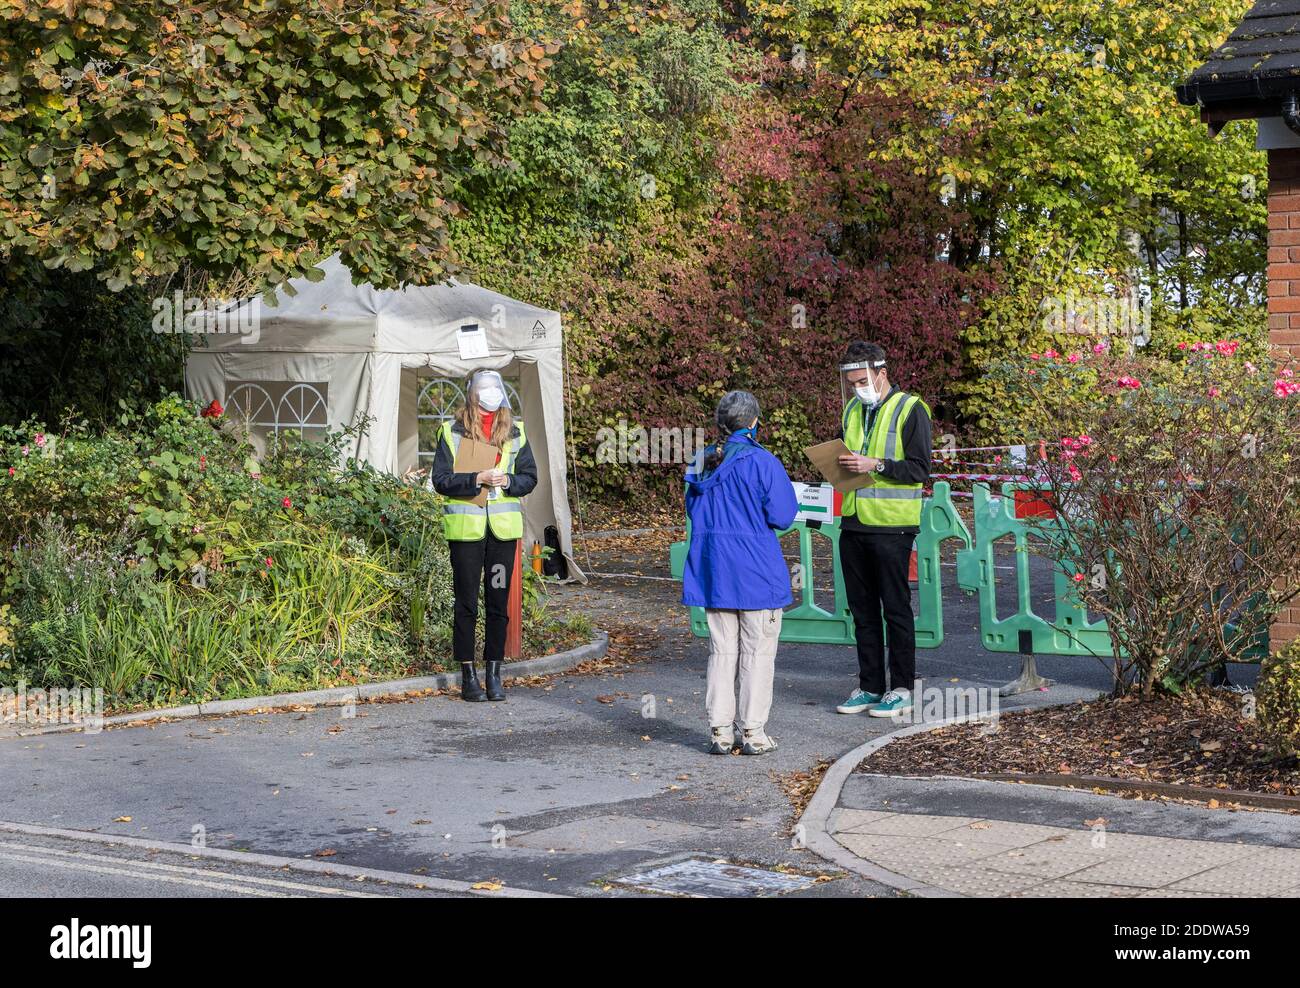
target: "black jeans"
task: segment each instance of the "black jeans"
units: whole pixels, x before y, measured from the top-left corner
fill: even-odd
[[[882,694],[886,691],[883,624],[888,630],[890,688],[912,690],[915,677],[915,631],[908,577],[910,556],[916,535],[911,533],[879,533],[842,530],[840,540],[840,557],[848,603],[854,619],[859,671],[859,688],[868,693]]]
[[[517,540],[499,540],[489,530],[485,537],[477,541],[449,541],[454,593],[453,624],[453,657],[456,662],[473,662],[475,658],[475,636],[480,585],[482,587],[485,605],[485,624],[484,661],[503,661],[508,623],[508,604]]]

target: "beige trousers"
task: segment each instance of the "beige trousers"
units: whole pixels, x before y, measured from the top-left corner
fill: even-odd
[[[706,704],[710,727],[727,727],[736,724],[743,730],[761,730],[765,726],[772,702],[775,658],[783,614],[781,609],[747,610],[728,610],[708,609],[706,613],[710,637],[710,652],[707,671]]]

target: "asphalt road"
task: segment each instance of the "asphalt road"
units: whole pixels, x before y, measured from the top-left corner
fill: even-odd
[[[384,894],[464,894],[476,883],[538,893],[584,896],[648,894],[627,876],[681,860],[725,861],[827,877],[791,895],[893,895],[892,891],[855,877],[837,877],[800,844],[781,777],[813,768],[890,727],[889,722],[834,714],[833,708],[856,683],[851,649],[809,645],[783,646],[778,659],[774,708],[769,727],[781,749],[763,758],[709,756],[703,751],[706,642],[684,635],[681,609],[665,611],[653,659],[597,676],[554,676],[542,686],[510,689],[508,704],[466,704],[450,696],[358,707],[352,719],[338,709],[181,721],[156,726],[0,740],[0,774],[7,782],[0,820],[96,834],[99,842],[0,833],[0,895],[172,895],[343,894],[342,889]],[[977,642],[973,601],[952,590],[945,597],[948,639],[941,649],[919,652],[918,674],[933,685],[993,688],[1017,675],[1019,658],[986,652]],[[287,875],[284,867],[231,860],[205,861],[209,876],[165,872],[150,863],[192,867],[187,853],[196,836],[210,849],[346,868],[366,868],[444,886],[428,890],[292,873],[290,880],[309,888],[277,888],[256,880]],[[633,600],[671,607],[675,584],[603,578],[584,588],[562,588],[563,605],[625,618]],[[1058,682],[1051,689],[1002,702],[1002,710],[1078,698],[1108,687],[1109,673],[1094,659],[1048,657],[1039,667]],[[105,847],[103,837],[153,841],[154,849]],[[122,863],[99,861],[92,855],[125,856]]]

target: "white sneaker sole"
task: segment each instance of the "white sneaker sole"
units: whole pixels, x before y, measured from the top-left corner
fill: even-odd
[[[873,717],[885,719],[890,719],[901,716],[911,711],[912,707],[909,706],[886,711],[872,709],[868,710],[868,714]]]

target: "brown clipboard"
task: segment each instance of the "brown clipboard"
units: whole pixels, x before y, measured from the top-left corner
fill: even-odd
[[[847,470],[838,461],[839,456],[852,452],[841,439],[837,439],[805,448],[804,452],[824,479],[842,493],[848,493],[875,484],[875,476],[870,473],[857,473]]]
[[[499,447],[463,436],[458,446],[453,468],[455,473],[478,473],[485,470],[495,469],[501,452]],[[486,506],[490,489],[481,485],[478,495],[470,500],[479,507]]]

